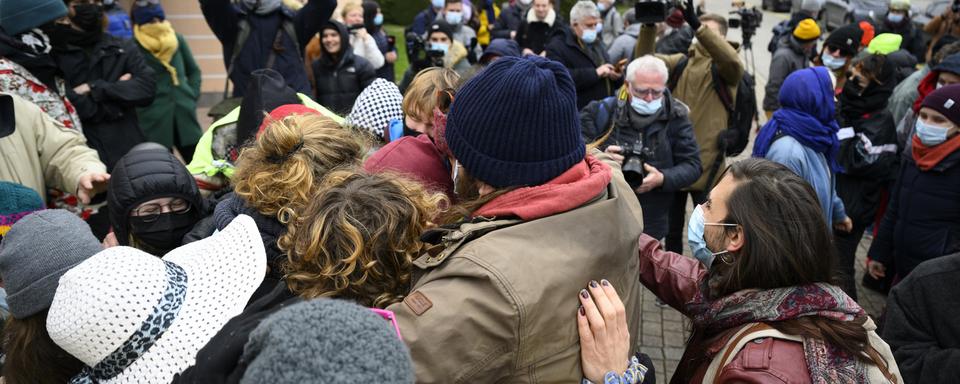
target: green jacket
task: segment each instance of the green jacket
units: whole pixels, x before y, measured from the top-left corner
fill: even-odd
[[[232,177],[234,172],[234,165],[225,159],[215,159],[212,147],[215,133],[219,128],[236,124],[241,108],[237,107],[228,114],[213,123],[199,139],[193,158],[187,167],[191,174],[200,181],[221,186],[227,180],[222,180],[223,176],[228,179]],[[298,97],[305,106],[317,110],[323,115],[342,125],[345,120],[316,102],[308,96],[298,92]],[[205,189],[201,183],[201,189]]]
[[[160,61],[138,43],[143,57],[155,73],[156,87],[155,99],[149,106],[137,109],[141,129],[148,141],[155,142],[171,149],[174,145],[189,146],[196,144],[202,133],[196,114],[197,102],[201,89],[201,73],[183,36],[176,33],[179,47],[169,63],[176,69],[179,85],[175,87],[169,73]],[[175,142],[175,137],[179,137],[180,143]]]

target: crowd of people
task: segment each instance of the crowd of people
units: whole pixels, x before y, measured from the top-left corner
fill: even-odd
[[[578,0],[562,8],[555,0],[431,0],[406,29],[405,47],[385,31],[385,11],[373,0],[199,0],[199,10],[221,46],[227,83],[206,127],[197,119],[203,76],[186,40],[168,19],[160,0],[0,0],[0,357],[3,383],[517,382],[654,383],[654,363],[639,341],[644,289],[688,318],[690,336],[670,382],[950,383],[960,381],[960,326],[952,319],[960,290],[960,224],[960,7],[949,7],[924,26],[915,25],[910,0],[888,0],[883,9],[828,32],[819,21],[823,1],[801,0],[797,11],[771,31],[769,77],[761,87],[744,65],[739,44],[728,41],[729,19],[689,0],[654,16],[615,0]],[[874,319],[858,303],[858,286],[889,294],[883,315]],[[855,280],[858,249],[865,235],[871,238],[862,284]],[[751,158],[728,161],[745,150]]]

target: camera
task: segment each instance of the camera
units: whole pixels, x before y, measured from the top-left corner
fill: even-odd
[[[635,5],[635,14],[637,22],[643,24],[650,24],[664,22],[673,8],[679,8],[680,6],[676,0],[640,0]]]
[[[646,156],[641,143],[637,142],[632,144],[623,144],[621,153],[624,157],[622,168],[622,172],[628,185],[634,190],[638,188],[642,185],[644,177],[646,176],[644,167]]]
[[[408,29],[405,33],[407,54],[414,72],[416,73],[423,69],[431,67],[443,67],[444,51],[438,50],[428,49],[427,42],[420,36],[414,32]]]
[[[764,14],[755,7],[748,8],[744,7],[740,7],[730,13],[738,16],[740,18],[732,18],[728,21],[731,28],[740,28],[742,32],[743,45],[745,49],[751,48],[751,38],[755,35],[757,30],[761,25]]]

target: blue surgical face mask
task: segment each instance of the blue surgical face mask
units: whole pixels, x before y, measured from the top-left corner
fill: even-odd
[[[705,267],[710,268],[715,257],[724,254],[729,253],[729,251],[724,251],[715,253],[708,248],[704,237],[704,230],[706,225],[721,226],[736,226],[736,224],[718,223],[705,223],[701,205],[697,205],[690,217],[688,225],[688,244],[694,257],[702,263]]]
[[[918,117],[915,128],[916,128],[916,135],[925,146],[936,146],[946,141],[949,128],[930,125],[925,123],[920,119]]]
[[[596,29],[584,29],[582,34],[581,39],[585,44],[591,44],[596,40],[598,32]]]
[[[596,27],[596,32],[599,33],[597,34],[602,33],[603,29],[603,25],[602,23],[598,23]]]
[[[888,21],[894,24],[898,24],[902,22],[904,20],[904,16],[903,14],[895,13],[888,13],[887,18]]]
[[[432,50],[437,50],[442,51],[444,55],[448,55],[447,54],[449,50],[449,44],[445,43],[443,43],[431,42],[430,45]]]
[[[445,20],[450,24],[455,26],[460,24],[462,21],[463,17],[463,13],[461,12],[446,12],[445,16]]]
[[[653,100],[649,102],[645,101],[643,98],[632,96],[630,101],[631,106],[638,114],[645,115],[651,115],[660,110],[662,106],[662,97]]]
[[[432,0],[432,5],[434,9],[436,9],[443,8],[445,5],[445,0]]]
[[[836,70],[842,67],[846,64],[846,58],[836,58],[832,56],[825,51],[821,56],[822,61],[824,66],[832,70]]]
[[[603,12],[606,10],[607,6],[603,3],[598,2],[596,5],[597,8],[599,12]]]
[[[383,14],[378,14],[374,17],[373,21],[374,25],[379,26],[381,26],[383,23],[384,19]]]

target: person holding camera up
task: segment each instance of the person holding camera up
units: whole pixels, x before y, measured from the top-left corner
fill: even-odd
[[[649,54],[629,63],[626,72],[626,83],[619,95],[592,102],[582,110],[580,116],[585,141],[595,143],[615,160],[621,163],[625,179],[637,195],[642,207],[644,228],[644,233],[656,239],[662,239],[667,233],[669,208],[676,192],[696,181],[702,173],[699,151],[688,115],[690,109],[681,102],[673,98],[666,86],[668,75],[667,67],[662,60]]]
[[[570,17],[571,27],[560,29],[554,33],[553,37],[546,47],[546,58],[563,63],[568,70],[576,85],[577,103],[578,109],[582,109],[591,101],[598,100],[611,96],[618,87],[622,76],[621,70],[610,63],[606,48],[599,37],[600,14],[595,4],[590,1],[583,0],[576,3],[570,11]]]
[[[739,57],[735,46],[725,40],[728,25],[724,17],[714,14],[708,14],[698,17],[692,0],[687,0],[682,10],[684,19],[694,31],[697,42],[692,44],[687,54],[657,55],[666,62],[671,74],[668,80],[673,97],[692,107],[689,116],[700,152],[700,159],[703,169],[700,178],[686,189],[679,192],[674,196],[669,219],[669,230],[666,243],[667,250],[679,253],[683,251],[683,236],[687,197],[689,193],[696,204],[703,203],[706,198],[706,193],[715,182],[725,161],[725,151],[728,126],[729,112],[718,90],[724,89],[728,95],[737,95],[737,87],[744,74],[744,66]],[[646,24],[641,29],[636,52],[638,56],[654,53],[656,28],[653,24]],[[638,20],[643,20],[643,14],[637,13]]]
[[[342,18],[350,33],[349,39],[354,55],[362,57],[368,61],[372,65],[375,70],[384,66],[385,62],[385,58],[373,36],[369,33],[365,27],[364,9],[361,4],[349,4],[343,7],[342,14]]]
[[[947,35],[960,36],[960,0],[954,0],[950,6],[946,8],[943,14],[936,16],[923,27],[924,32],[932,36],[927,50],[925,60],[929,61],[932,55],[932,49],[940,39]]]

